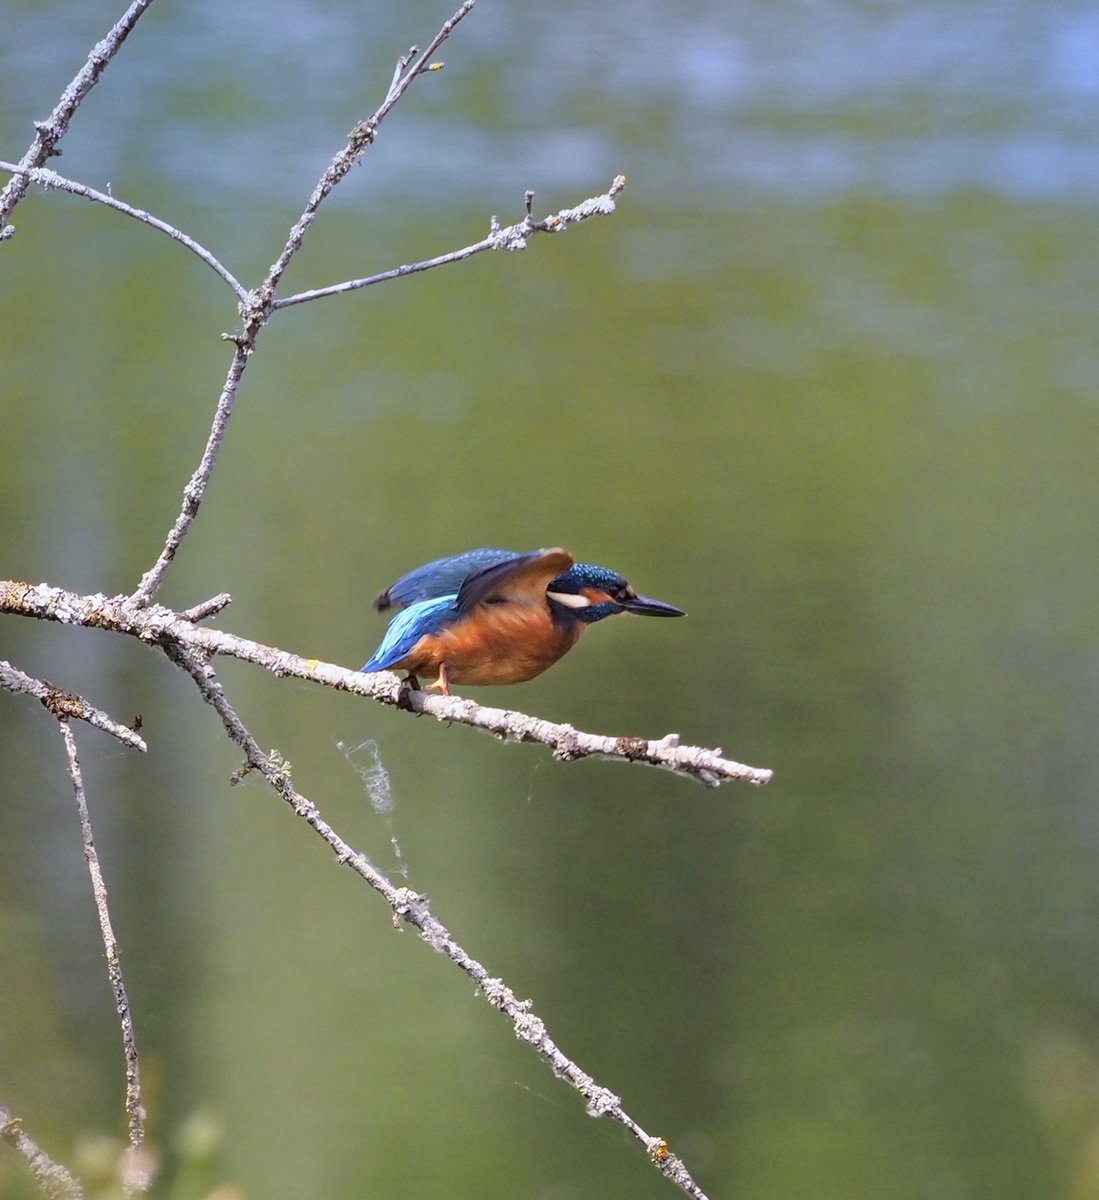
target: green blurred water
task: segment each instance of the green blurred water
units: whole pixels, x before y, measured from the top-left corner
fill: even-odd
[[[224,663],[224,684],[259,739],[293,760],[295,782],[353,844],[419,889],[466,947],[534,1004],[561,1045],[681,1153],[711,1197],[1091,1197],[1099,1187],[1096,743],[1097,273],[1099,26],[1085,8],[1015,5],[567,5],[551,12],[482,3],[324,212],[287,284],[316,286],[452,249],[519,215],[527,186],[544,213],[631,178],[616,216],[501,254],[278,315],[249,368],[213,484],[162,598],[181,608],[228,589],[225,629],[356,667],[381,637],[369,598],[411,565],[472,545],[565,545],[691,613],[685,622],[608,621],[542,679],[478,697],[603,732],[681,736],[777,771],[770,789],[709,792],[660,773],[605,763],[571,764]],[[141,760],[88,730],[78,733],[143,1053],[153,1136],[167,1158],[161,1195],[201,1195],[194,1178],[171,1185],[182,1123],[197,1109],[215,1112],[227,1139],[213,1173],[260,1197],[672,1195],[618,1128],[593,1121],[449,966],[415,942],[257,782],[227,787],[238,758],[177,671],[119,638],[10,619],[0,624],[0,655],[125,717],[141,711],[151,752]],[[0,255],[0,574],[90,591],[128,591],[154,558],[206,436],[236,315],[227,290],[167,238],[70,197],[32,195]],[[448,14],[423,2],[385,13],[337,3],[263,8],[237,4],[233,38],[217,5],[152,9],[80,113],[55,167],[187,227],[251,284],[272,260],[323,164],[387,84],[394,56]],[[0,1098],[63,1161],[91,1131],[121,1132],[121,1058],[59,738],[33,703],[0,700]],[[0,158],[14,159],[115,10],[98,2],[10,7],[1,64]],[[379,756],[394,809],[380,814],[362,777]],[[11,1154],[0,1158],[0,1196],[32,1194]]]

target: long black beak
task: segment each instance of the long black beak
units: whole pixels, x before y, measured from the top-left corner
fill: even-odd
[[[678,617],[687,615],[684,610],[669,604],[644,596],[638,595],[625,602],[619,601],[624,611],[640,615],[646,615],[664,617]]]

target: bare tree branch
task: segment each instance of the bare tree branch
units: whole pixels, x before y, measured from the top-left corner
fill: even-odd
[[[68,1169],[50,1159],[25,1131],[20,1120],[12,1115],[8,1109],[0,1104],[0,1138],[14,1147],[23,1157],[42,1192],[51,1200],[83,1200],[84,1193],[82,1187]]]
[[[36,135],[19,164],[20,168],[40,168],[51,157],[60,153],[56,148],[77,108],[94,85],[152,0],[133,0],[126,12],[102,41],[96,44],[84,65],[62,94],[50,117],[45,122],[36,122]],[[13,176],[0,195],[0,241],[10,238],[16,230],[6,222],[26,192],[30,181],[28,175],[20,173]]]
[[[246,323],[246,331],[237,342],[226,380],[218,400],[213,421],[200,462],[184,490],[182,507],[153,566],[145,573],[132,598],[137,605],[149,604],[161,585],[164,577],[198,511],[224,437],[242,375],[252,352],[262,321],[253,314]]]
[[[207,619],[220,612],[232,602],[232,596],[228,593],[221,593],[180,613],[181,617],[189,622],[197,623]]]
[[[411,924],[427,944],[447,957],[473,980],[479,995],[510,1018],[515,1036],[533,1047],[558,1077],[565,1080],[584,1098],[588,1114],[594,1117],[608,1116],[625,1126],[645,1148],[656,1167],[695,1200],[708,1200],[680,1159],[670,1152],[664,1139],[647,1134],[623,1107],[620,1098],[592,1078],[560,1049],[528,1000],[520,1000],[502,980],[491,976],[485,967],[454,940],[447,928],[429,912],[426,898],[410,889],[396,886],[360,852],[353,849],[322,817],[316,804],[297,791],[291,783],[291,766],[276,750],[266,754],[233,709],[207,660],[193,651],[173,644],[165,648],[170,658],[191,675],[205,701],[215,709],[229,737],[245,752],[244,766],[234,774],[233,782],[239,781],[248,772],[255,769],[306,824],[326,842],[340,864],[348,867],[384,898],[392,910],[395,925]]]
[[[283,250],[269,271],[262,289],[271,299],[293,255],[300,249],[304,238],[315,218],[320,205],[374,141],[381,123],[416,78],[431,66],[430,58],[447,38],[458,23],[472,10],[475,0],[466,0],[446,22],[421,56],[416,46],[399,60],[387,94],[381,106],[367,119],[358,123],[350,133],[346,147],[335,156],[319,180],[304,210],[292,229]]]
[[[59,719],[73,718],[83,720],[127,745],[143,752],[147,750],[146,743],[133,729],[116,722],[105,713],[89,704],[82,697],[27,675],[6,661],[0,660],[0,687],[17,694],[28,694],[37,697],[51,714]]]
[[[163,647],[237,658],[260,666],[278,676],[292,676],[353,693],[417,713],[427,713],[442,721],[476,727],[507,741],[536,742],[552,748],[557,759],[568,761],[595,756],[659,766],[712,787],[733,779],[760,785],[768,783],[773,772],[724,758],[721,751],[680,745],[677,733],[655,741],[634,737],[612,737],[581,732],[566,724],[555,724],[520,712],[486,707],[468,699],[431,695],[411,689],[390,672],[368,674],[286,652],[218,630],[202,627],[164,606],[141,607],[126,597],[83,596],[45,585],[0,580],[0,611],[122,633]]]
[[[107,962],[108,974],[121,1027],[126,1064],[126,1081],[125,1104],[128,1128],[129,1154],[123,1168],[126,1195],[139,1195],[147,1191],[152,1181],[150,1160],[141,1153],[145,1135],[144,1125],[145,1113],[141,1100],[140,1067],[131,1013],[108,906],[107,892],[96,849],[75,738],[68,720],[59,717],[59,726],[66,750],[69,771],[77,803],[85,855],[87,861]]]
[[[237,347],[215,411],[213,424],[199,465],[186,486],[181,510],[153,567],[145,573],[132,597],[136,604],[148,605],[158,592],[167,571],[200,506],[232,411],[241,377],[261,331],[271,317],[277,285],[317,214],[320,205],[374,140],[381,122],[418,75],[430,67],[429,56],[449,35],[454,26],[472,9],[475,0],[466,0],[433,39],[423,57],[409,67],[417,51],[413,49],[401,60],[383,104],[372,116],[355,127],[345,148],[336,155],[319,181],[277,260],[270,268],[264,282],[241,303],[242,330],[230,338]]]
[[[0,160],[0,170],[27,177],[27,181],[47,190],[63,190],[91,201],[114,209],[140,221],[166,234],[196,255],[220,277],[234,292],[240,302],[247,301],[247,291],[224,265],[208,250],[188,235],[144,210],[135,208],[110,195],[61,176],[48,168],[29,168]]]
[[[576,223],[597,215],[608,215],[616,209],[614,198],[625,188],[626,178],[619,174],[606,193],[589,199],[574,208],[566,209],[541,220],[534,220],[530,213],[519,223],[501,229],[495,216],[491,220],[489,236],[464,248],[416,263],[403,265],[378,274],[300,293],[273,302],[273,307],[279,309],[321,298],[341,294],[464,260],[486,250],[521,250],[526,248],[528,238],[538,232],[564,232],[570,223]]]

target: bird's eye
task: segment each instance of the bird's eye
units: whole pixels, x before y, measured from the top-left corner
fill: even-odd
[[[485,604],[501,604],[506,602],[506,597],[499,594],[492,594],[486,598]]]

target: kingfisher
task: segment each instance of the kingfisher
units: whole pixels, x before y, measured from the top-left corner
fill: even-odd
[[[523,553],[499,549],[481,548],[429,562],[405,575],[374,599],[374,608],[380,612],[396,609],[381,643],[361,671],[407,670],[410,685],[419,689],[418,675],[431,671],[438,677],[427,686],[449,696],[451,683],[481,685],[526,682],[549,668],[573,646],[588,625],[620,613],[668,617],[684,616],[683,609],[636,593],[621,574],[595,564],[577,563],[565,549],[552,548]]]

